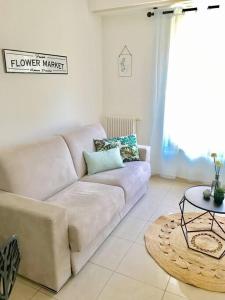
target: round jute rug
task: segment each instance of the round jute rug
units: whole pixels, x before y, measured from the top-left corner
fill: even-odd
[[[167,216],[162,216],[153,223],[148,229],[145,234],[145,241],[147,250],[156,262],[168,273],[172,276],[188,284],[211,291],[225,292],[225,257],[218,259],[213,258],[206,255],[187,248],[186,242],[180,226],[180,214],[172,214]],[[225,250],[225,242],[219,237],[210,231],[206,231],[202,232],[193,232],[189,238],[191,246],[206,253],[211,253],[215,254]],[[190,230],[202,229],[206,229],[210,227],[210,216],[207,214],[190,223]],[[200,214],[195,213],[185,213],[185,219],[193,219]],[[225,227],[225,218],[221,217],[216,219],[219,221],[220,225]]]

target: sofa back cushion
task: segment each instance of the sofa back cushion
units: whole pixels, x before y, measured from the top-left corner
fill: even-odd
[[[39,142],[22,146],[18,146],[8,150],[0,151],[0,189],[5,191],[22,195],[40,200],[44,200],[77,180],[77,176],[69,150],[63,138],[59,137],[52,137],[52,138]]]
[[[84,158],[83,153],[84,151],[91,152],[95,151],[94,140],[95,139],[101,139],[106,138],[106,134],[101,124],[97,123],[99,124],[89,125],[85,126],[63,135],[64,138],[70,150],[71,156],[72,156],[75,167],[77,173],[79,178],[83,177],[87,172],[87,167]]]

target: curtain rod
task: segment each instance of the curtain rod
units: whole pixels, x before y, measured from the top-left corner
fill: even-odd
[[[197,11],[198,9],[197,7],[193,7],[191,8],[186,8],[182,9],[182,13],[185,12],[193,11]],[[173,9],[171,10],[162,11],[162,14],[173,14],[175,10]],[[208,9],[216,9],[220,7],[220,5],[211,5],[206,8]],[[149,11],[147,14],[147,17],[151,17],[155,15],[154,12]],[[152,8],[155,10],[159,8],[157,7]]]

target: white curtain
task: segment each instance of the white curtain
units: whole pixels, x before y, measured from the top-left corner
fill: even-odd
[[[152,162],[153,172],[166,177],[180,177],[188,179],[209,182],[213,179],[213,168],[210,153],[217,152],[223,160],[225,153],[225,44],[224,38],[225,16],[223,8],[215,10],[209,10],[205,8],[197,12],[191,12],[166,16],[159,13],[155,18],[155,94],[153,98],[152,131],[151,143],[152,147]]]

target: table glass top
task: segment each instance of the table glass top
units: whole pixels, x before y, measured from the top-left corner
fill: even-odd
[[[225,199],[223,202],[220,206],[217,206],[214,202],[214,198],[212,197],[211,196],[210,200],[205,200],[203,196],[203,191],[211,188],[208,186],[195,186],[186,190],[184,195],[187,201],[193,205],[201,209],[212,212],[223,214],[225,214]]]

